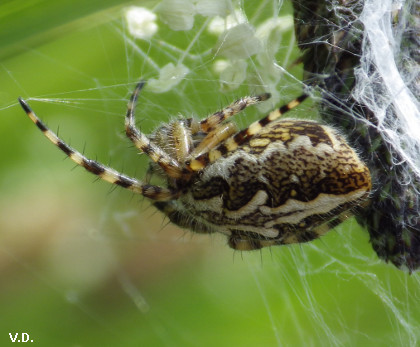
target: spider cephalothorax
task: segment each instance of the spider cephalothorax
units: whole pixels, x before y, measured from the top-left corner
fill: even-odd
[[[109,167],[87,158],[66,144],[46,127],[23,100],[19,100],[26,113],[48,138],[75,162],[104,180],[123,187],[151,199],[156,207],[167,215],[173,223],[196,232],[205,233],[220,232],[228,236],[230,246],[235,249],[250,250],[275,245],[310,241],[320,236],[349,216],[353,207],[366,199],[371,188],[370,171],[343,138],[332,128],[312,121],[291,119],[277,120],[281,115],[300,104],[307,96],[303,95],[286,105],[274,110],[270,114],[241,131],[228,119],[248,106],[261,102],[269,98],[269,94],[243,98],[202,120],[181,118],[160,126],[149,138],[135,126],[134,111],[138,95],[145,83],[140,81],[132,95],[125,120],[126,134],[139,150],[147,154],[151,160],[151,170],[157,172],[166,179],[166,187],[152,185],[120,173]]]

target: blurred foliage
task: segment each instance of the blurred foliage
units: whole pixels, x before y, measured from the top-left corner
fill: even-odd
[[[120,189],[112,190],[103,182],[92,184],[92,176],[80,169],[70,170],[74,165],[46,140],[26,117],[16,102],[17,95],[27,99],[38,115],[54,129],[60,126],[60,135],[87,154],[126,172],[141,177],[145,171],[146,157],[138,155],[123,135],[123,120],[127,99],[136,81],[142,76],[153,77],[141,56],[135,55],[126,36],[122,9],[131,3],[114,0],[74,1],[13,1],[0,3],[0,146],[2,150],[0,212],[0,339],[2,346],[12,342],[8,334],[27,333],[39,346],[139,346],[148,345],[199,346],[312,345],[409,345],[418,338],[418,328],[409,322],[419,322],[418,298],[420,294],[417,275],[410,276],[378,261],[368,242],[368,235],[351,220],[322,239],[311,243],[245,254],[233,253],[220,236],[192,235],[169,225],[144,201]],[[205,70],[211,67],[205,62],[186,83],[170,93],[153,95],[145,89],[137,114],[143,130],[149,131],[162,121],[181,112],[187,115],[209,113],[242,93],[249,93],[246,89],[221,97],[216,79],[210,80]],[[169,35],[183,49],[189,45],[190,33],[164,33]],[[164,64],[169,57],[154,51],[156,43],[149,48],[157,63]],[[143,2],[141,6],[153,6],[154,2]],[[140,42],[146,53],[148,43]],[[212,44],[201,40],[201,47]],[[255,117],[256,110],[246,114]],[[242,117],[238,123],[247,124]]]

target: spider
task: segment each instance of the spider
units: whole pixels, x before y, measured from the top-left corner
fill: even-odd
[[[65,143],[38,118],[25,101],[19,98],[19,102],[29,117],[50,141],[63,151],[74,162],[100,178],[146,197],[176,225],[198,233],[210,233],[219,232],[227,235],[229,247],[239,250],[252,250],[274,245],[306,242],[317,238],[352,214],[352,209],[367,198],[371,187],[370,171],[356,153],[333,128],[308,120],[286,119],[279,120],[280,116],[299,105],[307,98],[306,94],[275,110],[242,131],[229,119],[247,107],[268,100],[270,93],[245,97],[200,121],[194,118],[183,118],[163,124],[148,137],[136,127],[134,114],[139,94],[146,82],[142,80],[136,87],[130,99],[125,119],[125,133],[138,149],[151,159],[150,170],[166,179],[166,186],[157,186],[128,176],[85,156]]]

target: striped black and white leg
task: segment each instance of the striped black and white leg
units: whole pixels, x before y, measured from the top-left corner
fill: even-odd
[[[122,187],[156,201],[165,201],[175,199],[179,196],[179,192],[172,189],[146,184],[141,181],[123,174],[94,160],[89,159],[79,152],[71,147],[62,140],[43,123],[35,114],[29,106],[23,99],[19,98],[19,101],[22,107],[28,116],[49,140],[60,149],[74,162],[105,181]]]
[[[235,151],[240,145],[249,140],[255,135],[264,127],[276,120],[284,114],[301,104],[309,95],[303,94],[289,103],[278,108],[271,112],[265,117],[253,123],[245,129],[238,132],[224,141],[215,148],[194,158],[186,163],[189,170],[194,171],[202,170],[206,166],[229,152]]]
[[[170,157],[167,153],[154,143],[150,141],[150,139],[137,128],[135,124],[135,117],[134,115],[138,97],[139,94],[146,82],[141,80],[137,85],[131,97],[127,107],[127,111],[125,119],[125,124],[126,134],[138,149],[147,154],[152,161],[156,163],[172,178],[181,178],[183,173],[181,166],[176,160]]]

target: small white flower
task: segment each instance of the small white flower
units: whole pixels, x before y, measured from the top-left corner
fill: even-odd
[[[242,60],[237,60],[233,63],[228,61],[222,60],[215,61],[214,70],[220,73],[219,79],[221,83],[221,91],[231,91],[236,89],[243,84],[247,76],[247,65],[246,61]]]
[[[162,93],[168,91],[175,86],[188,74],[190,70],[186,66],[182,64],[174,65],[173,63],[169,63],[160,70],[160,74],[158,79],[150,79],[148,82],[148,87],[152,90],[157,93]]]
[[[259,39],[255,35],[255,30],[249,23],[243,23],[227,30],[220,36],[215,49],[214,48],[214,53],[219,56],[223,56],[229,59],[235,60],[238,59],[246,59],[262,50],[262,45]]]
[[[212,17],[216,16],[225,17],[232,12],[231,2],[227,0],[198,0],[196,4],[196,11],[200,14],[207,17]]]
[[[158,12],[162,21],[166,24],[173,30],[190,30],[193,26],[194,22],[195,8],[194,4],[188,0],[163,0],[156,8],[156,12]]]
[[[230,29],[239,24],[247,22],[246,21],[246,17],[243,12],[239,10],[235,10],[232,14],[230,14],[224,18],[221,18],[225,16],[218,16],[213,19],[210,23],[208,27],[208,31],[212,34],[216,35],[220,35],[226,30]]]
[[[158,30],[158,25],[156,24],[156,20],[157,16],[152,12],[146,8],[138,7],[131,7],[126,10],[126,14],[125,14],[128,26],[128,30],[133,37],[146,40],[151,38]]]
[[[267,20],[257,27],[256,31],[256,35],[264,44],[264,45],[269,52],[269,54],[275,55],[281,46],[282,48],[283,33],[292,30],[293,26],[293,17],[290,15],[275,18],[271,18]]]

